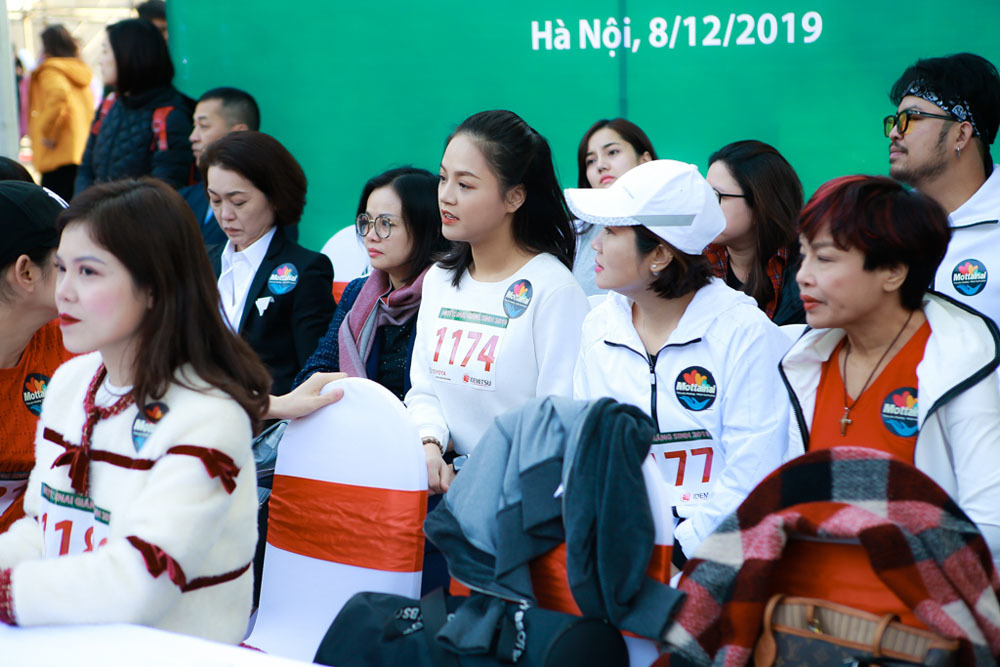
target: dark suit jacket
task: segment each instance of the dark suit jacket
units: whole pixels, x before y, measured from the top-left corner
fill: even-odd
[[[204,185],[200,182],[182,188],[178,191],[188,204],[194,213],[204,240],[207,249],[217,244],[223,244],[228,240],[213,213],[209,213],[209,204]],[[286,236],[293,241],[298,241],[298,226],[290,226],[285,229]]]
[[[278,228],[262,262],[251,283],[238,331],[257,353],[271,373],[273,380],[271,394],[280,395],[291,391],[293,380],[315,349],[320,338],[325,334],[335,309],[332,293],[333,270],[328,257],[307,249],[288,239],[282,228]],[[290,291],[278,294],[274,286],[269,286],[269,278],[284,264],[292,264],[299,278]],[[219,244],[209,249],[209,255],[216,278],[221,274],[221,254],[226,244]],[[271,299],[262,314],[256,304],[259,299]]]

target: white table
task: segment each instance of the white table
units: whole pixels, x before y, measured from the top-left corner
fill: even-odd
[[[141,626],[128,624],[49,626],[27,628],[11,627],[0,623],[0,666],[8,667],[133,667],[140,665],[147,667],[300,667],[309,663],[269,655],[243,648]]]

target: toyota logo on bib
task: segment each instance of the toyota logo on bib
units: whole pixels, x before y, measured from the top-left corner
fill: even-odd
[[[716,399],[717,389],[716,383],[710,371],[700,366],[692,366],[683,370],[678,376],[675,383],[675,393],[680,403],[687,409],[693,411],[703,411],[712,405]]]

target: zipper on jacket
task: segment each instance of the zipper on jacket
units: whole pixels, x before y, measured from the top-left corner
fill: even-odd
[[[645,354],[634,349],[627,345],[613,342],[605,340],[604,343],[609,346],[625,349],[630,351],[644,359],[647,363],[649,367],[650,381],[651,403],[650,415],[659,431],[659,425],[657,413],[657,387],[656,370],[655,366],[660,352],[669,347],[682,347],[702,341],[700,337],[683,343],[678,343],[666,344],[655,354],[651,355]]]
[[[659,424],[657,414],[657,384],[655,368],[656,362],[658,357],[658,353],[649,356],[647,360],[649,364],[651,395],[651,416],[659,431]]]

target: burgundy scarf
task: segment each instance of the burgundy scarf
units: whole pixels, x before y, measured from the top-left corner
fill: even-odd
[[[338,333],[339,359],[340,370],[349,376],[367,378],[366,367],[379,328],[386,325],[397,326],[406,322],[416,313],[420,306],[422,285],[427,268],[409,284],[390,292],[391,286],[387,274],[380,270],[374,270],[362,287],[349,313],[342,323]]]

